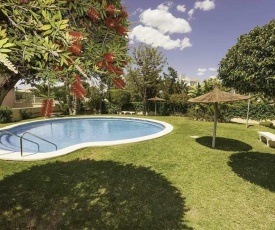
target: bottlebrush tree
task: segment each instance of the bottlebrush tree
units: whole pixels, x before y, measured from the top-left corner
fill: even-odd
[[[41,110],[40,112],[41,116],[47,117],[51,117],[53,111],[54,101],[53,99],[43,99],[42,104]]]
[[[31,83],[39,80],[64,81],[68,87],[68,93],[74,94],[76,98],[83,98],[85,94],[81,86],[82,82],[85,78],[97,75],[107,75],[118,88],[124,86],[120,79],[126,64],[126,54],[128,49],[127,42],[127,33],[129,24],[127,11],[119,0],[83,0],[79,1],[73,0],[6,0],[1,2],[0,11],[0,74],[4,79],[0,86],[0,105],[8,91],[12,89],[19,80],[23,80],[27,83]]]

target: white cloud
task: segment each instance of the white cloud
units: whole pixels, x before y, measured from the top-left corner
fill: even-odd
[[[207,11],[211,10],[215,8],[215,3],[214,1],[216,0],[205,0],[201,1],[196,1],[194,5],[194,9],[193,7],[192,9],[187,12],[189,13],[187,13],[189,17],[188,20],[193,19],[193,17],[195,10],[199,9],[200,10]]]
[[[206,68],[198,68],[197,71],[198,71],[197,74],[199,76],[204,75],[207,70]]]
[[[187,14],[188,14],[190,20],[191,19],[193,18],[194,11],[196,10],[192,9],[190,10],[189,10]]]
[[[197,9],[199,9],[205,11],[211,10],[215,8],[215,4],[214,1],[210,0],[206,0],[202,1],[199,1],[195,2],[194,8]]]
[[[213,72],[217,71],[217,69],[212,67],[213,68],[208,68],[209,71],[213,71]]]
[[[163,11],[168,11],[169,9],[169,7],[165,5],[164,4],[163,2],[162,4],[160,4],[157,8],[158,10]]]
[[[185,5],[177,5],[177,7],[176,7],[179,12],[185,12],[186,10],[186,9]]]
[[[151,27],[139,25],[135,27],[134,27],[132,31],[128,35],[130,40],[134,42],[135,41],[136,41],[152,45],[154,47],[161,47],[167,50],[168,50],[179,48],[181,51],[185,48],[193,46],[188,38],[181,39],[183,40],[177,39],[175,40],[171,39],[169,35],[165,35],[159,31]]]
[[[152,27],[157,29],[158,30],[163,33],[170,33],[168,34],[175,33],[188,33],[192,31],[192,29],[190,25],[185,19],[181,18],[177,18],[167,11],[167,7],[162,4],[160,5],[159,5],[158,9],[153,10],[149,9],[145,10],[140,16],[140,21],[146,26]]]
[[[210,79],[216,79],[218,77],[216,76],[209,76]]]
[[[139,13],[143,12],[143,9],[139,8],[137,9],[131,13],[131,15],[135,15]]]
[[[173,6],[174,5],[173,1],[166,1],[166,4],[169,8]]]

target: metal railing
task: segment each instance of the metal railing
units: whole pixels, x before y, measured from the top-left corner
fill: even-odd
[[[23,135],[24,136],[26,134],[32,135],[33,136],[39,139],[51,144],[55,146],[55,147],[57,151],[57,145],[52,142],[49,141],[34,134],[30,132],[27,131],[23,133],[20,138],[20,146],[21,156],[23,156],[23,143],[22,139],[24,139]],[[38,151],[40,151],[40,147],[38,143],[37,142],[38,146]]]
[[[22,136],[20,136],[6,130],[1,130],[0,132],[4,133],[8,133],[10,135],[20,138],[20,145],[21,157],[22,155],[22,151],[21,138],[32,143],[37,145],[38,149],[39,152],[39,144],[26,138],[22,138]]]
[[[10,135],[20,138],[20,152],[22,157],[23,155],[23,140],[25,140],[37,145],[38,151],[40,151],[40,147],[39,143],[36,142],[28,139],[23,136],[26,134],[28,134],[33,136],[39,139],[51,144],[55,146],[55,147],[57,151],[57,145],[52,142],[49,141],[32,133],[27,131],[25,132],[20,136],[13,133],[9,131],[5,130],[0,130],[0,134],[1,132],[4,133],[8,133]]]

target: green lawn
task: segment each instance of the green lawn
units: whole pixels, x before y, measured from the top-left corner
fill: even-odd
[[[173,132],[160,138],[143,142],[110,147],[86,148],[62,157],[46,161],[26,162],[10,162],[0,161],[0,229],[124,229],[238,229],[275,229],[275,149],[270,148],[258,140],[257,130],[268,130],[275,133],[274,130],[257,126],[251,126],[247,129],[244,124],[218,124],[217,132],[216,149],[210,149],[213,123],[194,121],[187,118],[177,117],[155,117],[174,126]]]

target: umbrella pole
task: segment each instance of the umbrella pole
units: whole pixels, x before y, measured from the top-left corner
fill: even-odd
[[[157,113],[156,110],[156,100],[155,102],[155,117]]]
[[[218,104],[216,101],[214,104],[214,122],[213,135],[212,144],[212,148],[215,148],[216,132],[217,126],[217,116],[218,108]]]

